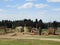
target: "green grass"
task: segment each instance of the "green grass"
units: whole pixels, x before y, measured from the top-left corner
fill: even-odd
[[[17,40],[19,39],[15,40],[10,39],[12,40],[8,39],[0,39],[0,45],[60,45],[60,42],[49,41],[37,40],[29,40],[25,39],[23,40],[24,39]]]
[[[39,36],[33,36],[31,37],[40,38],[51,38],[56,39],[60,39],[60,35],[43,35]]]
[[[4,29],[0,29],[0,32],[4,32]]]

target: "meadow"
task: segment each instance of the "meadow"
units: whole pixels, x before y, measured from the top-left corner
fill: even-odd
[[[31,40],[27,39],[18,39],[20,40],[16,39],[17,40],[9,39],[0,39],[0,45],[60,45],[60,42],[52,41],[39,40],[33,40],[29,39]]]
[[[58,39],[60,39],[60,35],[43,35],[44,32],[47,32],[47,29],[43,29],[42,31],[42,35],[38,36],[40,35],[36,35],[26,36],[22,36],[25,38],[31,38],[29,37],[34,38],[38,38],[36,39],[0,39],[0,45],[60,45],[60,42],[58,41],[46,40],[39,40],[39,38],[48,38],[52,39],[50,38],[55,39],[53,38]],[[60,34],[60,30],[59,28],[56,32],[56,33]],[[4,33],[4,30],[0,30],[0,34],[1,32]],[[21,37],[20,34],[19,36]],[[1,37],[1,36],[0,35],[0,37]]]

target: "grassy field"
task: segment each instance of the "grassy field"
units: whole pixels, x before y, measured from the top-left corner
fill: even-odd
[[[33,36],[31,37],[42,38],[53,38],[60,39],[60,35],[43,35],[43,34],[40,36]],[[55,33],[60,34],[60,28],[55,31],[57,32]],[[42,32],[42,33],[47,32],[47,29],[43,29]],[[4,33],[4,30],[2,29],[0,29],[0,33]]]
[[[0,45],[60,45],[60,42],[48,41],[36,40],[25,40],[27,39],[23,40],[23,39],[18,40],[14,40],[10,39],[12,40],[8,39],[0,39]]]
[[[38,38],[49,38],[52,39],[50,38],[56,39],[60,39],[60,35],[43,35],[39,36],[33,36],[31,37]]]
[[[29,39],[23,39],[25,40],[21,39],[17,40],[19,39],[0,39],[0,45],[60,45],[60,42],[52,41],[40,40],[33,40],[31,39],[27,40]],[[35,36],[33,35],[29,37],[40,38],[53,38],[60,39],[60,35],[44,35],[38,36],[39,35]],[[60,29],[55,32],[60,34]],[[4,30],[0,30],[0,34],[2,32],[4,32]],[[48,31],[44,29],[43,31],[42,29],[43,32]],[[28,36],[24,37],[26,38]]]

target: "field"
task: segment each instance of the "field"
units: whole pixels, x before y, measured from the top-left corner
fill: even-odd
[[[35,35],[24,34],[24,35],[20,33],[17,34],[19,35],[14,36],[10,36],[15,33],[9,33],[4,35],[0,35],[0,45],[60,45],[60,33],[60,29],[57,30],[56,33],[59,34],[59,35],[43,35],[44,32],[48,32],[46,31],[48,30],[44,29],[42,31],[42,35]],[[5,30],[0,30],[0,33],[3,33],[4,31]],[[49,40],[45,40],[45,39],[49,39]],[[14,38],[14,39],[13,40],[13,38]],[[54,40],[52,40],[52,39],[53,39]],[[55,40],[56,39],[58,40]],[[51,39],[51,40],[50,40],[50,39]]]
[[[25,40],[22,39],[18,40],[17,38],[16,40],[10,39],[12,40],[8,39],[0,39],[0,45],[60,45],[60,42],[50,41],[38,40],[31,40],[23,39]]]

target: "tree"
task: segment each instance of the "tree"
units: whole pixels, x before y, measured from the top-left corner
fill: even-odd
[[[24,26],[27,26],[27,19],[24,19]]]
[[[48,25],[48,35],[53,34],[53,27],[52,29],[53,26],[51,22],[49,22]]]
[[[33,25],[33,23],[30,18],[29,20],[28,18],[27,22],[27,26],[32,27]]]
[[[41,19],[40,18],[38,25],[39,23],[39,34],[40,36],[42,31],[43,25],[43,23]]]
[[[2,25],[4,26],[4,30],[6,34],[7,33],[6,26],[6,20],[2,20]]]
[[[54,32],[54,36],[56,34],[55,31],[56,33],[58,23],[55,21],[53,23]]]
[[[35,27],[38,28],[38,19],[36,19],[35,22]]]
[[[52,27],[52,23],[50,21],[48,24],[48,28]]]

